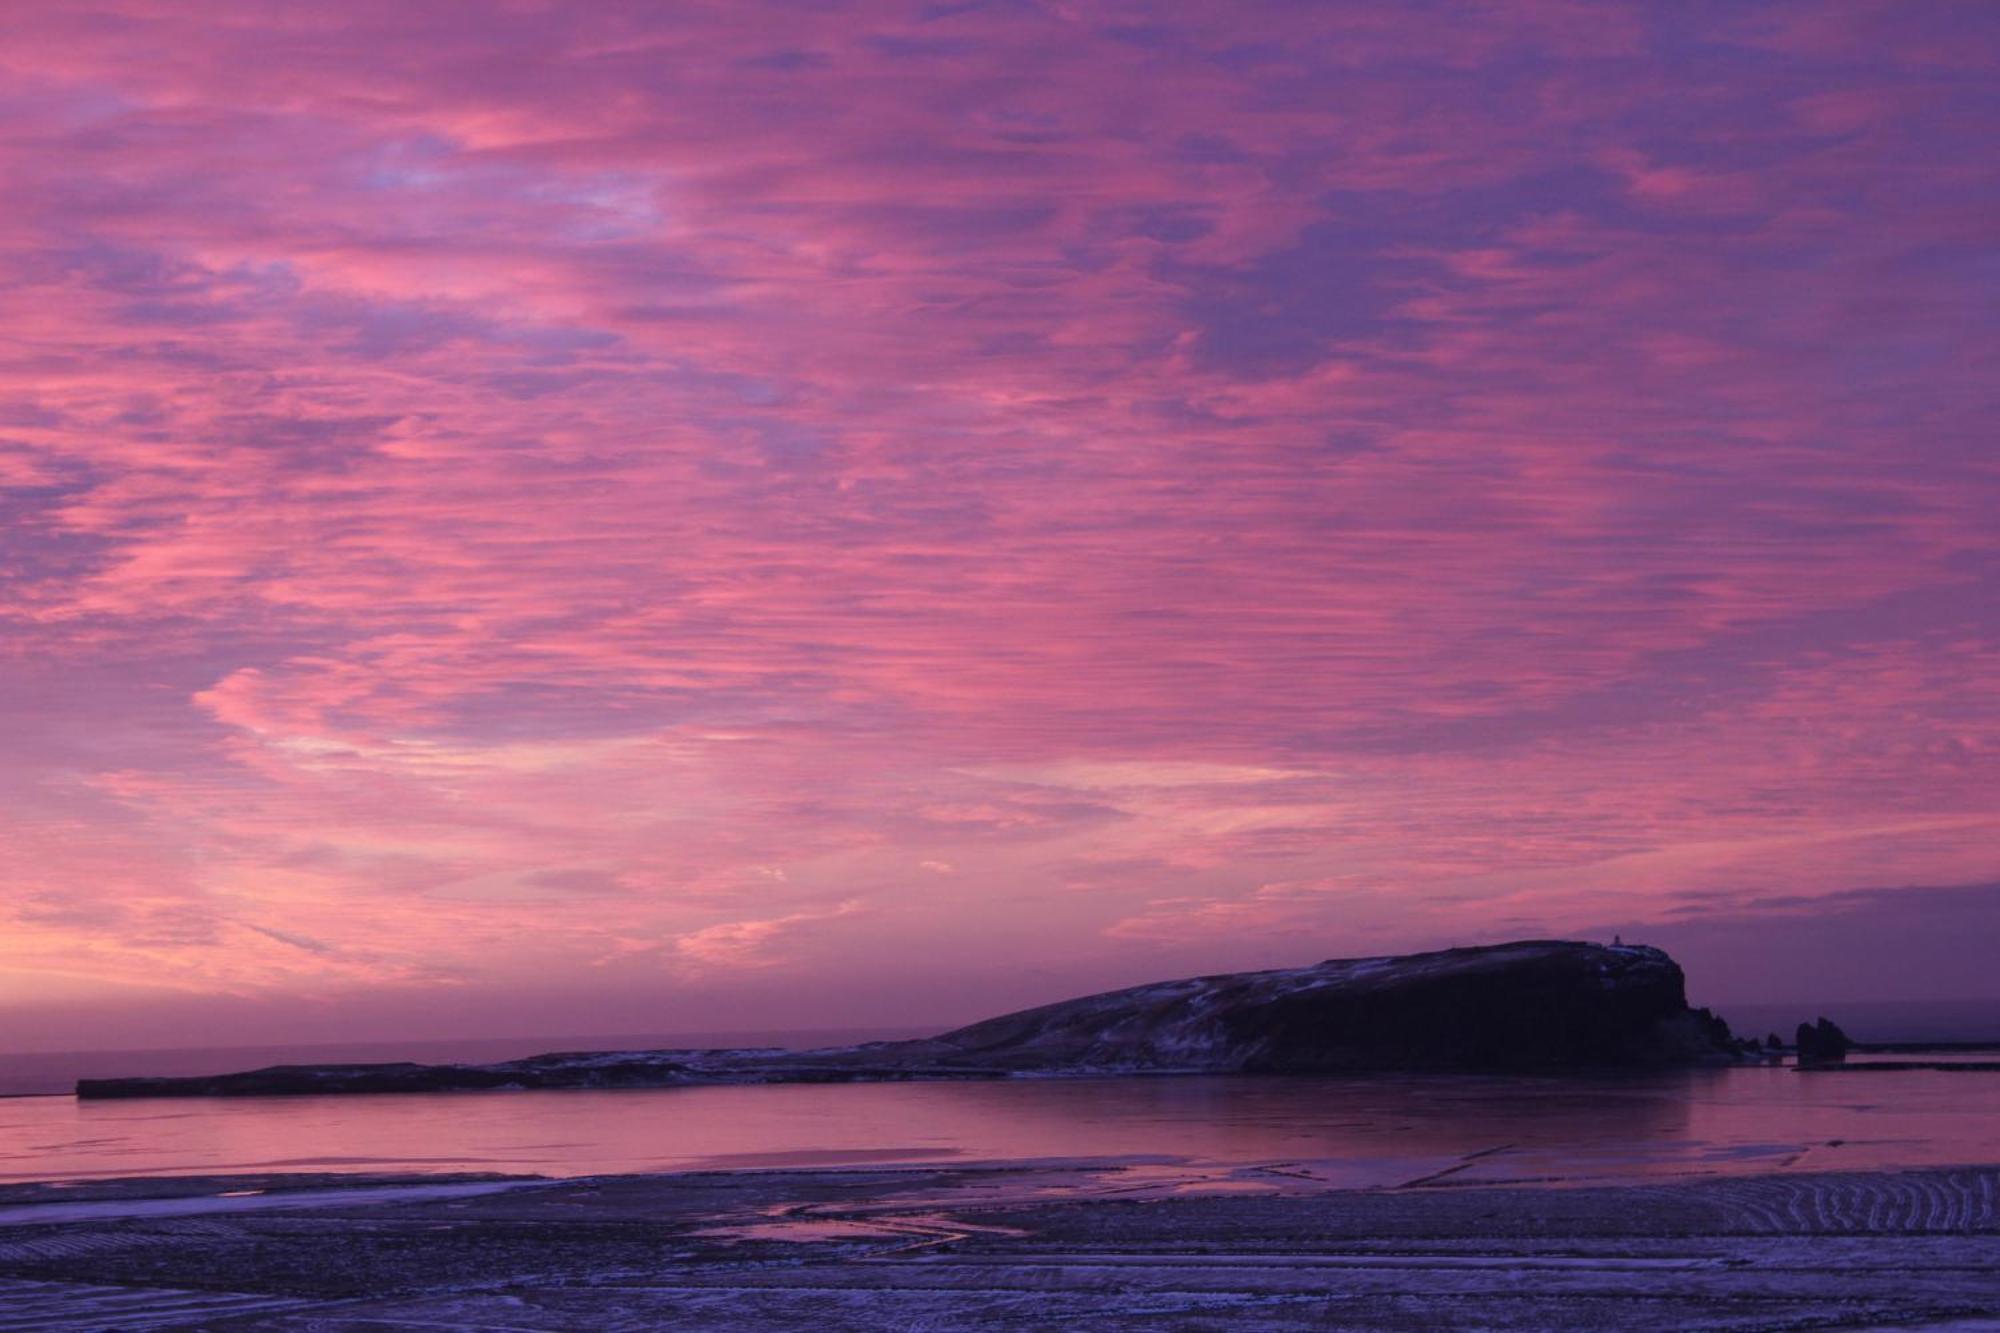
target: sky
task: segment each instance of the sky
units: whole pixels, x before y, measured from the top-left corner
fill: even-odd
[[[1981,996],[2000,905],[2000,476],[1995,447],[2000,6],[1971,2],[1206,4],[56,0],[9,8],[0,67],[0,1049],[479,1034],[938,1024],[1148,978],[1548,935],[1680,940],[1697,1000]]]

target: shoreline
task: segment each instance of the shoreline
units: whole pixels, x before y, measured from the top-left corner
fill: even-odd
[[[1389,1188],[1340,1188],[1282,1160],[1220,1172],[1152,1158],[745,1168],[563,1178],[326,1172],[49,1182],[0,1188],[0,1309],[41,1313],[49,1327],[350,1329],[449,1324],[539,1329],[668,1325],[681,1328],[1092,1327],[1402,1328],[1475,1325],[1498,1328],[1867,1327],[2000,1319],[2000,1163],[1906,1170],[1765,1173],[1555,1186],[1430,1180]]]
[[[666,1090],[526,1091],[506,1097],[223,1098],[201,1103],[14,1101],[0,1128],[0,1182],[241,1173],[526,1173],[570,1177],[768,1167],[929,1166],[1051,1158],[1099,1160],[1148,1153],[1161,1160],[1236,1166],[1303,1155],[1308,1171],[1349,1187],[1392,1187],[1441,1171],[1490,1185],[1554,1178],[1564,1183],[1654,1182],[1706,1172],[1910,1169],[2000,1160],[2000,1084],[1914,1069],[1887,1081],[1797,1079],[1791,1070],[1763,1066],[1582,1079],[1467,1076],[1192,1076],[1024,1078],[979,1082],[704,1087]]]
[[[1396,1183],[1361,1185],[1311,1174],[1309,1158],[1230,1162],[1185,1159],[1163,1154],[930,1159],[897,1155],[827,1162],[807,1160],[678,1167],[658,1170],[565,1174],[487,1170],[228,1170],[119,1175],[76,1175],[0,1181],[0,1218],[44,1200],[52,1205],[80,1202],[250,1196],[273,1199],[314,1195],[335,1207],[341,1192],[364,1189],[477,1185],[593,1187],[615,1182],[668,1182],[712,1178],[847,1178],[1122,1173],[1196,1180],[1266,1181],[1272,1194],[1382,1195],[1437,1188],[1484,1191],[1651,1190],[1706,1184],[1969,1175],[1994,1177],[1996,1216],[2000,1216],[2000,1159],[1923,1164],[1751,1170],[1697,1169],[1605,1175],[1480,1178],[1441,1186],[1431,1183],[1512,1147],[1499,1145],[1465,1154],[1454,1165]]]

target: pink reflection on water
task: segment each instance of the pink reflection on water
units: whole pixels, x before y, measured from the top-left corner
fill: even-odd
[[[1255,1167],[1268,1186],[1389,1186],[1431,1177],[1453,1184],[1525,1179],[1567,1181],[1665,1174],[1919,1166],[2000,1160],[2000,1077],[1927,1071],[1818,1077],[1762,1067],[1592,1081],[1434,1077],[1332,1079],[1176,1078],[763,1087],[83,1103],[55,1098],[0,1102],[0,1180],[287,1170],[504,1171],[563,1176],[627,1172],[913,1163],[1109,1159],[1185,1175],[1193,1167],[1214,1188],[1251,1178],[1233,1169]]]

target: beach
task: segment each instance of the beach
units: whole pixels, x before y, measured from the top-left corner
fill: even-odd
[[[1377,1328],[2000,1328],[2000,1167],[1745,1175],[1604,1185],[1460,1185],[1452,1173],[1391,1188],[1343,1189],[1292,1163],[1202,1169],[1142,1160],[1103,1160],[717,1171],[568,1178],[306,1174],[156,1178],[12,1186],[0,1191],[0,1329],[456,1329]]]

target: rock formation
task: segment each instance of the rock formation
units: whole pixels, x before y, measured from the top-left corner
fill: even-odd
[[[1852,1043],[1846,1033],[1825,1017],[1820,1017],[1815,1024],[1801,1023],[1796,1031],[1796,1045],[1798,1060],[1801,1065],[1837,1064],[1845,1061]]]
[[[1558,941],[1529,941],[1406,956],[1331,961],[1303,968],[1191,978],[1098,994],[997,1017],[927,1039],[798,1052],[774,1049],[559,1053],[488,1065],[291,1065],[208,1077],[83,1080],[78,1097],[394,1092],[497,1088],[637,1087],[724,1083],[863,1081],[1135,1073],[1327,1074],[1375,1071],[1522,1072],[1729,1062],[1742,1053],[1722,1019],[1686,1004],[1683,973],[1662,950]]]

